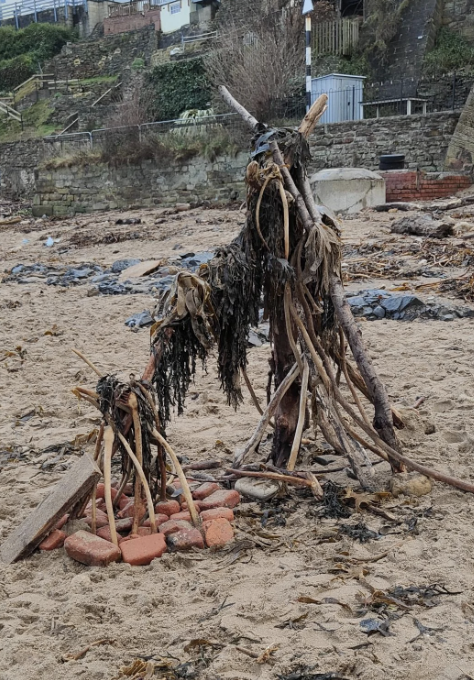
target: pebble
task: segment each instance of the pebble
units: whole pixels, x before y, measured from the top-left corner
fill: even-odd
[[[269,480],[242,478],[235,483],[235,490],[249,498],[265,501],[270,499],[278,493],[280,489],[280,484],[277,482]]]
[[[413,496],[419,497],[420,496],[429,494],[433,487],[433,483],[431,479],[416,472],[409,473],[400,473],[393,475],[389,483],[389,489],[395,498],[400,495]]]
[[[426,303],[415,295],[393,294],[381,289],[360,290],[357,294],[347,293],[347,301],[355,317],[364,317],[369,320],[389,319],[398,320],[412,320],[417,318],[434,319],[445,321],[452,321],[457,318],[470,317],[474,316],[474,310],[469,307],[455,305],[444,300],[437,299],[433,296],[426,297]]]

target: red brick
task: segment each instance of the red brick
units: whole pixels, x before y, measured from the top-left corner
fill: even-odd
[[[201,502],[201,509],[206,510],[221,507],[233,508],[239,504],[240,500],[240,496],[238,492],[234,490],[220,490],[215,492],[210,496]]]
[[[122,542],[121,547],[123,561],[134,566],[148,565],[154,559],[162,556],[163,553],[167,551],[167,545],[164,535],[160,533],[156,533],[145,536],[141,536],[137,539]]]
[[[138,536],[146,536],[151,534],[151,527],[143,527],[143,526],[138,528],[138,533],[137,531]]]
[[[180,506],[178,502],[174,500],[170,500],[166,501],[162,501],[158,503],[155,507],[155,513],[165,514],[169,516],[176,513],[180,512]]]
[[[201,518],[203,522],[215,519],[223,518],[230,522],[234,521],[234,514],[232,509],[224,507],[220,507],[212,509],[203,511],[201,514]]]
[[[55,526],[55,529],[61,529],[67,522],[69,518],[69,514],[66,514],[59,520]]]
[[[220,488],[218,484],[214,482],[206,482],[198,487],[195,491],[192,492],[193,499],[198,500],[203,500],[209,496],[216,491],[218,491]]]
[[[173,520],[169,519],[166,523],[161,524],[159,528],[160,533],[164,534],[166,536],[171,535],[169,534],[175,533],[181,530],[188,529],[192,528],[192,526],[189,522],[182,520]]]
[[[96,497],[98,499],[104,499],[105,497],[105,486],[102,482],[97,484]],[[111,490],[112,500],[116,498],[117,493],[117,489],[116,489],[112,487]]]
[[[118,503],[119,509],[119,510],[123,510],[131,501],[132,499],[129,497],[125,495],[122,495]]]
[[[205,535],[207,546],[211,548],[221,548],[233,540],[234,536],[234,532],[229,520],[222,518],[209,520],[203,523],[203,528]]]
[[[79,531],[65,539],[64,546],[69,557],[83,564],[90,566],[106,566],[110,563],[119,560],[121,555],[121,550],[111,543],[99,537],[85,531]]]
[[[195,507],[198,512],[200,512],[202,505],[205,502],[196,500],[194,503]],[[188,506],[187,502],[184,500],[181,504],[181,509],[182,511],[186,511],[188,510]],[[184,496],[183,495],[183,500],[184,498]]]
[[[106,506],[103,498],[101,498],[96,500],[96,508],[99,508],[105,511]],[[92,501],[89,501],[86,506],[85,510],[85,514],[90,514],[92,506]]]
[[[166,522],[171,518],[167,515],[159,513],[155,515],[155,518],[157,527]],[[143,527],[149,527],[151,526],[150,519],[146,519],[142,524]]]
[[[97,536],[109,542],[112,542],[112,538],[109,524],[98,529],[96,533]],[[119,532],[118,531],[117,531],[119,540],[121,536]]]
[[[175,533],[168,535],[167,540],[169,547],[174,550],[179,551],[189,550],[194,547],[202,549],[205,547],[203,537],[200,531],[195,528],[190,528],[188,529],[183,529]]]
[[[64,532],[56,529],[51,532],[48,537],[41,542],[38,548],[43,551],[49,551],[53,550],[62,546],[67,536]]]
[[[132,528],[133,520],[132,518],[126,518],[115,521],[115,525],[116,529],[119,539],[128,531]],[[110,526],[107,525],[97,530],[96,535],[108,541],[112,542],[110,530]]]
[[[133,498],[128,500],[127,505],[118,513],[118,517],[122,518],[133,517],[135,509],[135,503]],[[146,513],[146,505],[144,501],[142,501],[141,505],[140,520]]]
[[[109,521],[106,513],[97,508],[96,513],[96,525],[98,529],[104,526],[108,525]],[[91,511],[88,511],[84,519],[85,523],[86,522],[90,527],[92,523],[92,518]]]
[[[181,511],[170,516],[169,520],[180,520],[191,521],[191,516],[189,512],[190,511]]]

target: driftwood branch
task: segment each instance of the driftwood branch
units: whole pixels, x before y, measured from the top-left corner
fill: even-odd
[[[303,119],[298,129],[301,135],[307,139],[313,131],[315,127],[327,108],[328,97],[326,94],[322,94],[313,104]]]
[[[295,364],[284,379],[280,384],[266,408],[254,434],[243,449],[236,451],[234,458],[233,467],[238,468],[249,454],[256,450],[263,436],[270,419],[274,414],[280,402],[299,374],[299,367]]]

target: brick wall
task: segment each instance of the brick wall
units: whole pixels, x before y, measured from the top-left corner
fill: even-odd
[[[154,24],[155,32],[161,31],[160,17],[161,9],[158,8],[144,13],[138,13],[130,15],[109,17],[105,18],[103,23],[105,36],[117,34],[140,29],[146,26]]]
[[[458,191],[471,186],[472,182],[471,178],[465,175],[444,173],[428,173],[405,170],[394,170],[379,173],[384,177],[386,184],[386,202],[413,201],[419,200],[426,201],[454,195]]]

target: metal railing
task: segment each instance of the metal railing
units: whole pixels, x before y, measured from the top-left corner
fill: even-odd
[[[322,123],[342,122],[367,118],[375,118],[377,106],[381,116],[407,115],[407,101],[411,100],[410,115],[458,110],[464,105],[470,88],[474,83],[474,77],[469,78],[454,75],[446,79],[424,80],[417,84],[408,80],[386,83],[373,83],[365,84],[363,94],[351,88],[326,91],[331,105],[327,112],[335,112],[336,120],[321,119]],[[154,136],[175,132],[185,135],[194,132],[212,135],[218,128],[234,133],[241,132],[246,129],[238,114],[228,113],[191,119],[177,119],[145,123],[138,125],[95,129],[89,132],[64,133],[49,136],[44,138],[46,142],[68,144],[81,144],[87,148],[93,148],[112,141],[118,145],[123,138],[135,140],[140,143]],[[286,99],[275,100],[269,108],[264,122],[272,125],[285,126],[297,126],[305,114],[305,97],[295,97]],[[377,94],[382,91],[380,87],[394,86],[399,95],[386,99],[377,99]]]
[[[159,3],[155,2],[147,2],[143,0],[134,0],[136,1],[125,4],[114,3],[113,5],[109,5],[108,10],[108,17],[111,18],[125,16],[129,16],[148,11],[160,7]]]
[[[46,11],[52,11],[55,23],[58,21],[58,14],[59,10],[64,10],[64,17],[68,19],[69,8],[73,8],[73,13],[76,7],[83,7],[85,12],[88,12],[87,0],[22,0],[6,7],[0,7],[0,26],[3,21],[14,19],[16,27],[18,30],[20,17],[33,15],[35,23],[40,20],[39,13]]]
[[[95,129],[87,132],[63,133],[44,137],[44,141],[51,143],[64,143],[83,144],[91,149],[113,139],[119,140],[122,136],[128,139],[134,139],[139,143],[154,135],[164,134],[174,131],[183,135],[198,131],[207,132],[214,131],[218,128],[229,130],[243,129],[243,124],[239,114],[230,113],[191,119],[179,119],[146,123],[138,125],[122,126]]]
[[[215,40],[218,35],[218,31],[212,31],[204,33],[186,36],[182,35],[182,39],[181,40],[184,51],[186,49],[186,45],[189,45],[200,42],[205,42],[211,40]]]
[[[359,41],[359,37],[360,19],[353,19],[344,18],[331,21],[313,24],[312,35],[313,48],[318,55],[350,55]]]

